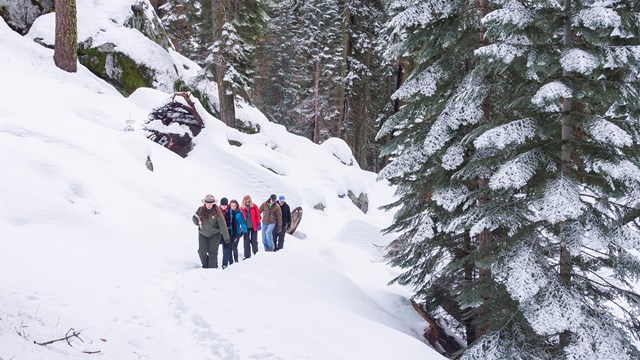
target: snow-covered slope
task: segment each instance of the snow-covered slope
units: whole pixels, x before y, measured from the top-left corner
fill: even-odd
[[[283,127],[270,123],[256,110],[246,106],[238,111],[241,117],[261,125],[261,133],[249,136],[228,128],[211,116],[205,116],[206,129],[196,138],[197,146],[186,160],[146,139],[140,126],[152,108],[165,102],[171,95],[152,89],[140,89],[127,98],[80,66],[77,74],[68,74],[53,66],[52,51],[16,34],[0,19],[0,204],[0,359],[71,359],[78,358],[137,359],[437,359],[442,358],[419,339],[424,323],[412,310],[401,287],[386,285],[395,272],[380,262],[377,246],[389,241],[378,233],[392,218],[376,208],[391,199],[391,189],[375,180],[375,175],[342,163],[348,156],[338,141],[320,147],[286,132]],[[196,252],[198,232],[189,219],[206,193],[238,199],[249,193],[258,201],[272,193],[285,194],[291,207],[301,206],[305,209],[298,237],[288,236],[283,251],[269,254],[261,250],[255,257],[223,270],[201,269]],[[370,212],[365,216],[344,194],[349,191],[368,193]],[[80,339],[43,346],[33,344],[61,338],[72,328],[81,333]],[[129,116],[137,121],[135,132],[122,131]],[[147,155],[153,160],[154,173],[144,167]],[[229,146],[229,138],[242,142],[242,147]],[[325,212],[312,209],[319,202],[326,206]]]

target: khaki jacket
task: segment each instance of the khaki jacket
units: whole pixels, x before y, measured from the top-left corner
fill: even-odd
[[[262,220],[263,224],[277,224],[277,228],[280,229],[282,228],[282,211],[280,206],[276,203],[272,203],[270,207],[268,201],[262,204],[259,209],[260,213],[263,213],[264,215]]]

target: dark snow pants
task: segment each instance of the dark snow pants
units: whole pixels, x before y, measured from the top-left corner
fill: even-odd
[[[200,233],[198,238],[199,242],[198,252],[203,268],[217,268],[218,266],[217,260],[218,250],[220,238],[220,234],[216,234],[211,237],[207,237],[201,234]]]
[[[277,233],[277,228],[275,228],[273,232],[274,244],[274,250],[279,250],[283,249],[284,240],[286,232],[286,228],[287,227],[283,226],[281,231]]]
[[[234,262],[238,262],[239,260],[238,250],[239,242],[240,241],[239,237],[234,238],[236,239],[232,239],[231,245],[232,259]]]
[[[244,233],[244,258],[250,258],[252,254],[256,254],[258,252],[257,231],[252,228],[248,228],[246,233]]]
[[[234,261],[232,255],[232,246],[233,240],[231,240],[228,244],[226,243],[221,239],[222,249],[223,254],[222,259],[222,267],[224,268],[231,264],[233,264]]]

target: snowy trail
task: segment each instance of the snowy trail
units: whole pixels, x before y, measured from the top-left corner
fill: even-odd
[[[160,275],[149,285],[144,289],[147,306],[166,335],[176,346],[175,353],[176,359],[201,359],[205,360],[224,359],[240,359],[232,344],[215,331],[215,326],[207,321],[202,315],[195,312],[185,305],[181,295],[177,289],[181,276],[188,272],[197,270],[187,269],[177,273],[171,272]],[[191,295],[200,296],[199,292],[192,288]],[[216,287],[212,285],[209,291],[216,291]]]
[[[144,289],[146,307],[167,338],[174,342],[176,359],[349,359],[352,354],[342,349],[338,352],[316,339],[315,332],[331,328],[337,340],[353,330],[348,327],[337,329],[334,320],[339,319],[349,319],[345,323],[364,321],[374,333],[382,328],[397,327],[399,332],[403,327],[398,319],[341,274],[334,273],[321,263],[313,260],[298,252],[302,250],[308,252],[308,244],[300,244],[286,253],[268,253],[260,252],[254,257],[223,270],[203,269],[188,266],[159,274]],[[326,292],[325,282],[334,284],[340,291]],[[374,348],[371,353],[374,359],[380,350]],[[301,274],[299,269],[306,266],[308,272]],[[295,338],[295,345],[291,345],[291,338]],[[403,333],[412,333],[404,328]]]

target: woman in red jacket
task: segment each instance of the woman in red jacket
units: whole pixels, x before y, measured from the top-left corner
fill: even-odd
[[[247,230],[244,234],[244,259],[251,258],[251,253],[256,254],[258,251],[257,232],[261,229],[261,218],[258,206],[254,204],[250,195],[244,195],[240,209],[245,217]]]

